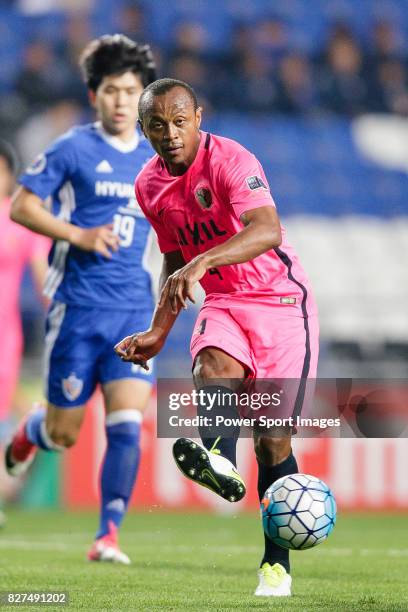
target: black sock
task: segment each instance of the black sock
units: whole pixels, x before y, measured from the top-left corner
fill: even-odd
[[[216,443],[215,448],[219,450],[222,456],[227,457],[236,467],[236,447],[240,432],[240,428],[236,427],[221,425],[216,428],[215,423],[216,415],[221,415],[225,418],[237,418],[238,414],[236,406],[235,395],[231,389],[220,385],[208,385],[198,390],[206,393],[217,399],[211,410],[207,410],[208,402],[200,403],[198,410],[198,414],[212,419],[213,426],[199,426],[199,433],[203,444],[209,451]]]
[[[258,461],[258,490],[259,500],[261,501],[265,492],[275,481],[284,476],[298,472],[298,465],[292,452],[283,462],[272,467],[266,466]],[[289,550],[283,548],[273,542],[264,533],[265,545],[264,555],[261,562],[261,566],[266,562],[272,564],[279,563],[285,568],[288,573],[290,572],[289,554]]]

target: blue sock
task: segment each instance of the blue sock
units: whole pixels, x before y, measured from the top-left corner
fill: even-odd
[[[109,533],[109,523],[113,522],[118,528],[124,517],[135,483],[139,465],[140,455],[139,441],[140,437],[140,426],[141,414],[135,410],[124,410],[111,413],[106,420],[106,427],[107,447],[101,471],[101,509],[99,531],[95,537],[99,538]]]
[[[53,442],[46,431],[45,421],[46,412],[44,406],[39,406],[36,410],[29,415],[25,426],[25,430],[28,440],[33,444],[46,451],[63,450],[63,448]]]

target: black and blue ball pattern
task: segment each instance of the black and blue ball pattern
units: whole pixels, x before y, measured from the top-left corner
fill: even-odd
[[[330,489],[323,481],[316,477],[304,474],[295,474],[285,476],[274,482],[267,490],[261,503],[262,520],[265,533],[272,540],[283,548],[299,550],[308,549],[321,543],[329,536],[336,522],[336,502]]]

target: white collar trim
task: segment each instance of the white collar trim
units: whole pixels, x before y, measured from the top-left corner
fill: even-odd
[[[138,146],[140,141],[140,137],[138,131],[136,130],[133,138],[129,142],[125,142],[117,137],[109,134],[103,127],[100,121],[94,123],[96,129],[102,138],[111,146],[117,150],[123,153],[128,153],[134,151]]]

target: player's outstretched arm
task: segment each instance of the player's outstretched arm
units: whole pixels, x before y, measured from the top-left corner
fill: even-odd
[[[144,332],[134,334],[125,338],[114,347],[115,352],[120,356],[122,360],[132,362],[141,365],[144,369],[148,370],[147,361],[159,353],[181,309],[181,304],[174,312],[168,299],[169,284],[172,274],[177,270],[183,266],[185,262],[180,251],[169,252],[164,254],[163,264],[160,279],[160,289],[161,293],[159,301],[154,312],[151,324],[150,329]]]
[[[244,228],[238,233],[222,244],[215,247],[204,253],[207,269],[222,266],[247,262],[268,251],[279,246],[282,242],[280,221],[275,207],[271,206],[265,206],[244,212],[239,219],[244,224]]]
[[[270,205],[250,210],[242,214],[240,219],[244,225],[243,229],[225,242],[197,256],[185,266],[171,275],[168,281],[168,290],[166,295],[172,307],[172,312],[176,313],[181,307],[186,308],[186,297],[194,303],[193,287],[205,274],[209,270],[223,266],[242,263],[253,259],[271,249],[278,247],[281,243],[281,233],[279,217],[275,208]]]
[[[96,252],[108,258],[112,257],[111,250],[117,250],[119,245],[119,237],[113,233],[113,226],[108,225],[91,228],[82,228],[57,218],[45,208],[42,200],[36,194],[21,186],[13,197],[10,216],[12,220],[26,227],[35,232],[49,237],[55,240],[64,240],[83,250]]]

